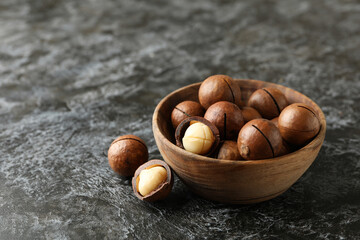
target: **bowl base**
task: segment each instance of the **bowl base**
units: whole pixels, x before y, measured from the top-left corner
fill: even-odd
[[[223,197],[223,193],[217,194],[214,192],[209,191],[209,189],[206,190],[192,187],[182,179],[180,177],[180,179],[189,189],[192,192],[196,195],[202,198],[212,201],[228,204],[251,204],[258,203],[270,200],[282,194],[287,191],[290,187],[287,188],[278,192],[269,195],[258,197],[253,198],[239,197],[237,198],[235,195],[231,198],[225,198]]]

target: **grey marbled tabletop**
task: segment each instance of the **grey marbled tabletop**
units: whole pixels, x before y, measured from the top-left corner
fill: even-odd
[[[360,239],[360,2],[353,0],[303,1],[287,0],[224,1],[158,0],[154,1],[82,0],[0,0],[0,239]],[[302,92],[320,105],[327,118],[327,132],[325,141],[317,159],[305,174],[284,194],[272,200],[254,205],[235,206],[212,202],[193,195],[177,177],[171,195],[164,201],[152,204],[143,203],[133,195],[129,180],[117,176],[108,165],[106,153],[110,143],[117,136],[131,133],[143,138],[149,147],[150,158],[161,158],[152,134],[151,119],[155,106],[167,94],[180,87],[203,80],[208,76],[219,72],[237,78],[251,78],[279,83]]]

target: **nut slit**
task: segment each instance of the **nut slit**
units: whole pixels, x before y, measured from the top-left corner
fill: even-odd
[[[273,158],[275,157],[274,151],[270,141],[269,140],[265,135],[259,128],[254,125],[251,125],[255,128],[261,133],[268,143],[270,147],[272,152]]]
[[[316,114],[310,109],[308,107],[304,106],[296,106],[299,107],[306,109],[312,113],[313,113],[316,118],[317,118]]]
[[[296,106],[299,107],[306,109],[312,113],[313,113],[314,116],[318,119],[319,123],[320,124],[320,121],[316,114],[313,112],[314,111],[309,108],[305,106]],[[320,125],[320,129],[319,128],[319,132],[320,130],[322,126]]]
[[[268,91],[264,88],[261,90],[263,90],[271,97],[277,108],[279,115],[281,112],[281,111],[279,107],[277,102],[270,92]]]
[[[133,138],[123,138],[121,139],[120,139],[112,143],[111,144],[111,145],[117,142],[124,140],[132,140],[136,141],[140,143],[147,149],[147,146],[141,141],[137,139]]]
[[[233,101],[231,102],[235,103],[235,97],[231,87],[230,88],[230,84],[224,79],[225,82],[229,88],[232,96]]]
[[[190,117],[192,117],[184,111],[176,107],[174,108],[178,110],[181,112],[187,116]]]

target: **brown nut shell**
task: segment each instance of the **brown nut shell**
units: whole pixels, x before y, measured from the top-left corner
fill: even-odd
[[[210,107],[213,104],[220,101],[226,101],[234,103],[239,106],[241,105],[241,93],[240,88],[232,78],[226,75],[213,75],[204,80],[200,86],[198,94],[199,100],[201,105],[206,109]]]
[[[320,122],[317,116],[310,106],[302,103],[294,103],[285,108],[280,115],[278,120],[279,128],[282,138],[289,143],[300,146],[304,145],[317,135],[320,130]]]
[[[191,117],[187,118],[181,122],[178,126],[175,131],[175,135],[176,145],[181,148],[184,149],[183,145],[182,140],[187,129],[190,125],[190,122],[195,121],[197,121],[202,123],[208,126],[212,132],[215,138],[214,142],[210,150],[205,156],[211,156],[217,149],[220,142],[220,135],[219,131],[216,126],[204,118],[203,117],[193,116],[195,117]]]
[[[277,157],[285,155],[291,152],[292,152],[291,146],[285,141],[283,139],[280,150],[276,156]]]
[[[273,88],[263,88],[255,91],[250,97],[248,101],[248,106],[255,108],[261,115],[263,118],[268,119],[272,119],[279,116],[279,115],[284,108],[288,105],[287,100],[285,96],[279,89]]]
[[[223,142],[219,150],[217,158],[219,159],[234,160],[241,160],[243,159],[240,154],[237,147],[237,142],[228,140]]]
[[[174,177],[171,169],[166,162],[165,162],[161,160],[155,159],[147,162],[140,166],[136,171],[132,179],[132,185],[133,191],[136,197],[143,201],[152,202],[164,199],[168,196],[172,189],[174,181]],[[142,170],[151,168],[156,166],[159,166],[164,167],[167,173],[167,177],[165,181],[160,186],[159,184],[158,188],[147,195],[146,196],[142,196],[138,191],[139,175]]]
[[[172,112],[171,117],[172,124],[174,129],[176,129],[179,124],[185,119],[192,116],[199,116],[203,117],[205,112],[204,108],[200,105],[200,103],[193,101],[184,101],[175,106],[175,107]]]
[[[242,112],[242,113],[244,120],[245,123],[250,121],[254,119],[257,119],[262,118],[261,114],[255,109],[251,107],[243,107],[241,108]]]
[[[244,159],[250,160],[254,160],[272,158],[278,155],[280,151],[282,143],[282,139],[278,128],[271,121],[264,119],[255,119],[243,125],[245,126],[240,130],[237,143],[240,154]]]
[[[220,133],[221,140],[236,140],[237,137],[240,130],[244,126],[244,121],[241,109],[235,104],[230,102],[224,101],[220,101],[210,106],[205,113],[204,118],[214,124],[218,129]]]
[[[109,148],[108,153],[108,158],[110,166],[115,172],[122,176],[127,177],[133,176],[133,175],[137,168],[148,160],[148,150],[146,145],[144,141],[140,138],[134,135],[125,135],[117,138],[112,142]]]
[[[273,122],[276,126],[277,128],[278,126],[278,121],[279,117],[277,117],[272,119],[271,118],[271,122]]]

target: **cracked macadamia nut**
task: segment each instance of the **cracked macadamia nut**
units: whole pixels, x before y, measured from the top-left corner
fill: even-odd
[[[167,174],[166,169],[160,166],[155,166],[150,168],[142,170],[139,175],[139,181],[137,187],[139,193],[143,196],[145,196],[157,189],[160,184],[164,183],[167,177]]]
[[[136,136],[132,135],[125,135],[119,137],[112,142],[108,151],[108,158],[110,166],[115,172],[122,176],[127,177],[133,176],[133,175],[137,168],[148,160],[148,150],[146,145],[144,141],[140,138]]]
[[[175,130],[179,124],[185,119],[192,116],[203,116],[205,112],[204,108],[200,105],[200,103],[193,101],[184,101],[175,106],[175,107],[172,112],[171,117],[172,124]]]
[[[167,197],[171,191],[174,181],[172,172],[169,166],[164,161],[155,159],[156,160],[151,160],[145,163],[138,168],[135,173],[132,180],[132,185],[134,194],[141,200],[151,202],[163,199]]]
[[[204,118],[215,125],[218,129],[220,133],[221,139],[226,140],[236,140],[237,137],[240,130],[244,124],[244,121],[241,109],[235,104],[230,102],[220,101],[210,106],[205,113]]]
[[[281,113],[278,120],[278,125],[281,135],[285,141],[292,144],[300,146],[305,144],[318,134],[320,127],[320,122],[313,109],[309,106],[305,104],[301,103],[294,103],[285,108]]]
[[[264,119],[255,119],[245,124],[243,128],[240,130],[237,143],[240,154],[244,159],[250,160],[254,160],[272,158],[278,155],[281,149],[282,145],[282,139],[278,128],[271,121]]]
[[[207,156],[211,156],[216,151],[220,141],[220,136],[219,131],[215,125],[202,117],[195,116],[187,118],[181,122],[175,131],[175,138],[177,146],[191,152]],[[211,141],[212,143],[210,147]]]
[[[284,108],[288,105],[287,100],[285,96],[279,89],[273,88],[263,88],[255,91],[250,97],[248,101],[248,106],[254,108],[260,113],[262,117],[270,120],[278,116]]]
[[[240,88],[232,78],[228,76],[224,75],[213,75],[204,80],[200,86],[198,93],[198,97],[201,105],[206,109],[210,107],[213,104],[220,101],[226,101],[234,103],[240,107],[241,101],[241,93]]]
[[[209,126],[200,122],[195,122],[189,126],[185,132],[182,142],[185,150],[186,150],[193,153],[203,155],[209,152],[215,140],[215,138]]]

